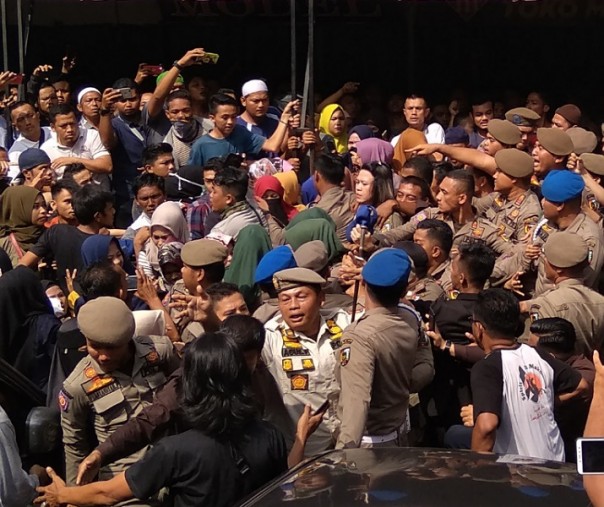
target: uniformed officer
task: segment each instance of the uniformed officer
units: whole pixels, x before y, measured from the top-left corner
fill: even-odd
[[[557,170],[549,172],[542,185],[543,203],[543,218],[531,231],[531,243],[525,246],[518,244],[515,252],[498,258],[493,276],[497,278],[508,278],[518,272],[533,273],[533,280],[537,268],[534,296],[538,296],[553,287],[546,277],[543,260],[540,256],[542,246],[550,236],[561,230],[575,233],[582,237],[589,247],[588,265],[584,271],[585,284],[589,287],[597,286],[599,273],[604,263],[604,235],[601,228],[581,211],[581,204],[584,182],[580,176],[567,170]],[[532,281],[525,276],[525,294],[531,289]]]
[[[595,221],[601,224],[604,210],[600,201],[604,201],[604,189],[601,185],[604,174],[604,155],[589,153],[583,153],[580,157],[580,165],[579,169],[585,169],[581,171],[586,187],[583,197],[583,210]]]
[[[498,254],[510,252],[513,245],[504,234],[491,222],[485,218],[477,216],[472,206],[472,198],[474,186],[473,176],[463,169],[450,172],[442,181],[440,185],[440,190],[436,198],[439,207],[425,209],[412,217],[408,223],[386,232],[371,235],[365,234],[364,245],[366,249],[379,247],[391,246],[398,241],[412,238],[419,222],[423,220],[432,218],[444,221],[450,227],[454,234],[453,245],[458,246],[463,242],[470,242],[474,240],[482,240]],[[360,243],[361,230],[358,226],[352,232],[353,242]]]
[[[398,306],[399,300],[406,290],[412,262],[404,251],[396,249],[385,249],[373,255],[362,270],[366,311],[361,318],[346,329],[341,339],[336,370],[340,386],[340,396],[338,404],[338,415],[341,422],[338,434],[336,447],[367,447],[396,445],[399,435],[399,429],[404,423],[408,406],[412,375],[419,336],[417,328],[412,328],[401,315]]]
[[[573,324],[577,334],[576,351],[590,357],[595,349],[601,351],[604,338],[604,296],[585,286],[582,281],[584,269],[589,263],[589,246],[576,232],[558,232],[548,238],[544,246],[544,261],[546,277],[554,284],[554,288],[534,299],[521,303],[521,311],[529,314],[532,320],[550,317],[564,318]]]
[[[505,119],[517,126],[521,134],[521,142],[516,147],[523,151],[532,151],[535,138],[534,138],[541,116],[534,111],[525,107],[519,107],[508,110],[505,114]]]
[[[556,169],[564,169],[567,163],[568,157],[573,151],[574,147],[571,138],[562,130],[555,128],[539,128],[537,131],[537,140],[531,154],[534,161],[534,175],[538,181],[543,181],[549,172]]]
[[[538,197],[530,188],[533,171],[533,160],[531,156],[517,149],[513,148],[498,151],[495,155],[497,170],[494,176],[495,182],[495,192],[485,197],[472,201],[478,212],[483,215],[491,222],[509,239],[515,243],[529,241],[531,228],[537,223],[541,213],[541,208]]]
[[[350,322],[350,316],[342,310],[322,310],[324,299],[322,285],[327,281],[316,273],[304,268],[291,268],[276,273],[273,280],[278,299],[279,312],[265,324],[266,339],[261,358],[278,385],[282,399],[267,400],[267,418],[276,424],[283,432],[289,445],[293,442],[297,421],[308,403],[315,411],[327,400],[331,404],[321,425],[310,438],[307,445],[308,455],[330,448],[332,444],[332,433],[337,426],[336,407],[338,388],[334,375],[335,361],[334,350],[339,348],[343,330]]]
[[[132,313],[122,300],[111,297],[101,297],[84,304],[78,315],[78,325],[86,340],[88,355],[81,360],[65,382],[59,396],[66,463],[66,475],[68,483],[74,484],[79,463],[91,451],[95,437],[101,443],[118,427],[136,415],[146,406],[152,403],[154,392],[166,382],[167,376],[179,365],[170,340],[166,337],[134,336],[135,322]],[[106,479],[123,470],[142,456],[140,451],[101,470],[101,478]]]

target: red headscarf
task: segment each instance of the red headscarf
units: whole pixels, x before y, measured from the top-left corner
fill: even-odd
[[[264,198],[264,194],[268,191],[273,191],[279,194],[281,206],[289,221],[294,218],[293,217],[297,215],[298,211],[295,207],[284,201],[283,197],[284,195],[284,189],[279,180],[271,175],[265,175],[256,180],[254,187],[254,195],[260,198]]]

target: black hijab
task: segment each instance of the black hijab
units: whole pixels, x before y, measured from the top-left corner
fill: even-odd
[[[32,318],[42,314],[54,315],[51,304],[46,296],[41,284],[34,272],[25,266],[19,266],[0,277],[0,358],[6,360],[9,364],[14,365],[21,349],[25,345],[29,332],[28,328]]]

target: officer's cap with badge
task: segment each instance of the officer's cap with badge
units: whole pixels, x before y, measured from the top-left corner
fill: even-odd
[[[258,264],[255,273],[255,283],[263,285],[272,283],[274,274],[283,270],[297,267],[297,263],[292,248],[288,245],[283,245],[275,248],[264,255]]]
[[[604,155],[602,155],[591,153],[583,153],[580,157],[586,170],[589,172],[598,176],[604,176]]]
[[[498,169],[502,172],[514,178],[522,178],[530,176],[533,174],[534,166],[534,162],[531,156],[527,153],[515,148],[499,150],[494,156]]]
[[[290,268],[275,273],[273,277],[273,284],[277,292],[281,292],[303,286],[311,286],[320,289],[322,285],[326,283],[325,279],[310,269],[302,268]]]
[[[566,132],[555,128],[539,128],[537,131],[537,140],[544,149],[555,156],[566,156],[573,152],[574,148],[572,140]]]
[[[510,122],[510,121],[498,119],[493,119],[488,122],[487,130],[490,134],[498,141],[502,144],[513,146],[521,142],[521,133],[517,126]]]
[[[545,199],[553,203],[564,203],[577,198],[581,196],[585,186],[584,182],[581,176],[568,170],[552,170],[547,175],[543,182],[541,189],[542,194]]]
[[[127,343],[133,338],[135,331],[135,320],[132,312],[122,300],[115,297],[99,297],[84,304],[81,308],[78,314],[77,319],[78,326],[83,335],[89,340],[97,344],[113,347],[118,347]]]
[[[540,120],[541,116],[537,113],[529,108],[523,107],[518,107],[509,110],[505,114],[505,119],[509,121],[519,127],[532,127],[536,125],[536,122]]]
[[[228,253],[227,249],[221,242],[214,240],[205,238],[185,243],[181,251],[181,259],[184,264],[193,267],[201,267],[226,261]]]
[[[548,262],[552,265],[559,268],[570,268],[581,264],[588,260],[590,253],[589,247],[583,238],[576,233],[566,232],[562,231],[551,235],[546,242],[544,246],[544,254]]]
[[[410,257],[405,251],[394,248],[387,248],[378,251],[371,256],[362,270],[362,276],[364,281],[371,286],[387,288],[407,283],[412,267],[412,263]]]

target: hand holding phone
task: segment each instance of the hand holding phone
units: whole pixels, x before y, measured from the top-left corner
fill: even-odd
[[[154,65],[146,64],[141,66],[141,70],[149,73],[149,75],[153,76],[157,76],[162,73],[164,69],[162,65]]]
[[[24,78],[24,74],[17,74],[9,80],[7,84],[12,85],[21,85],[23,82]]]
[[[325,400],[316,410],[312,412],[312,416],[315,416],[323,413],[326,412],[330,404],[329,400]]]

